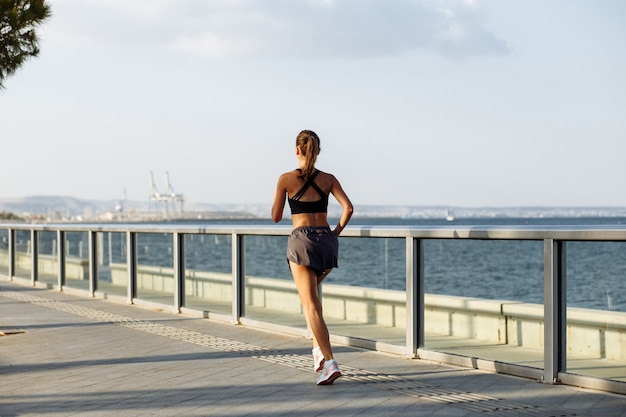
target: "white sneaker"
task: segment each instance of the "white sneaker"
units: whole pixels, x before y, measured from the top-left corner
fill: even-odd
[[[320,375],[317,380],[317,385],[329,385],[333,383],[337,378],[341,377],[341,373],[337,363],[334,359],[330,359],[332,360],[325,361],[323,368]]]
[[[319,346],[317,346],[312,349],[313,358],[314,362],[314,367],[313,367],[315,372],[318,372],[322,370],[324,362],[325,361],[324,356]]]

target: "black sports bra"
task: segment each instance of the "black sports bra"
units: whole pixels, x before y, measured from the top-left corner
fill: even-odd
[[[292,214],[311,213],[327,213],[328,199],[328,194],[325,194],[321,189],[314,181],[315,177],[321,172],[318,170],[309,178],[303,186],[293,197],[288,199],[288,201]],[[311,185],[322,198],[316,201],[301,201],[299,200],[307,190]],[[298,171],[302,171],[299,168]]]

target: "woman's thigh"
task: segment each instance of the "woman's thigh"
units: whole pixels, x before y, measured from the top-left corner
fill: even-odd
[[[319,299],[317,283],[317,277],[315,271],[311,268],[290,262],[290,267],[302,304],[317,303]]]

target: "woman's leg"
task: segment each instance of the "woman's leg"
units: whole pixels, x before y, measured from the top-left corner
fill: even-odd
[[[333,269],[327,269],[322,275],[318,276],[317,277],[317,286],[319,287],[324,279],[332,270]],[[314,335],[312,335],[313,341],[313,347],[319,347],[319,344],[316,339]],[[308,314],[305,314],[305,317],[309,331],[311,328],[308,317]],[[319,297],[319,291],[318,293],[318,299]]]
[[[300,299],[304,309],[305,318],[313,336],[314,342],[314,346],[318,344],[326,360],[333,359],[332,349],[330,344],[328,331],[325,322],[323,318],[321,302],[318,293],[318,279],[314,270],[307,267],[290,262],[291,271],[297,288]]]

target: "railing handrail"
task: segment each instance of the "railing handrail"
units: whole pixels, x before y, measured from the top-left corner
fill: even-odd
[[[403,226],[380,226],[361,225],[357,226],[349,226],[342,231],[342,237],[388,237],[426,239],[466,239],[489,240],[543,240],[548,239],[568,241],[626,241],[626,225],[531,225],[510,226],[485,225],[483,226],[471,225]],[[68,231],[160,233],[204,234],[223,234],[288,236],[292,229],[290,225],[252,225],[191,223],[187,224],[165,223],[0,223],[0,229],[48,231]]]

